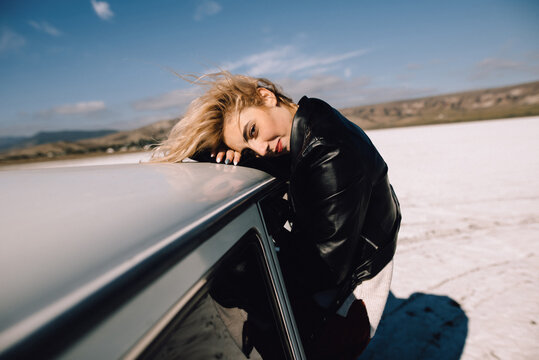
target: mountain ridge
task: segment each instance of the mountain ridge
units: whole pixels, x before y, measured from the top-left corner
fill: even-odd
[[[539,81],[516,85],[446,94],[406,100],[393,101],[369,105],[365,105],[340,109],[344,116],[366,130],[386,128],[494,119],[539,115]],[[180,118],[159,121],[133,130],[119,131],[102,136],[74,141],[60,141],[32,146],[21,149],[14,149],[0,154],[0,163],[11,163],[21,161],[36,161],[44,159],[146,150],[166,138],[170,130]]]
[[[386,102],[377,104],[352,107],[341,109],[343,115],[366,130],[373,129],[457,122],[519,117],[539,115],[539,81],[501,87],[467,91],[412,99]]]
[[[41,131],[31,136],[22,136],[0,137],[0,151],[8,150],[12,148],[19,148],[43,144],[60,141],[76,141],[90,138],[101,137],[113,133],[118,132],[117,130],[105,129],[99,130],[72,130],[50,131]]]

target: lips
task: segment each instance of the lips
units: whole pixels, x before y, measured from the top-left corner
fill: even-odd
[[[282,146],[281,139],[279,139],[277,144],[275,150],[276,153],[280,153],[282,150]]]

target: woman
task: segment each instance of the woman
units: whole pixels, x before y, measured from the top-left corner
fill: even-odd
[[[259,167],[289,180],[289,197],[292,209],[292,232],[280,235],[282,265],[295,315],[309,358],[353,359],[364,349],[377,327],[388,294],[392,271],[392,261],[401,217],[398,202],[387,177],[387,166],[365,133],[322,100],[304,97],[296,104],[269,80],[221,72],[204,77],[198,82],[209,87],[204,94],[192,102],[184,118],[173,128],[169,137],[158,149],[160,161],[179,162],[188,157],[201,158],[209,151],[220,162]],[[313,323],[319,318],[323,319],[322,325]]]

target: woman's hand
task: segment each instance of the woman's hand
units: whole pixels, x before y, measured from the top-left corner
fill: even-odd
[[[217,163],[225,162],[223,163],[225,164],[229,164],[234,163],[232,164],[237,165],[239,162],[241,157],[241,153],[233,150],[231,149],[227,149],[229,150],[219,150],[212,152],[211,156],[215,158]]]

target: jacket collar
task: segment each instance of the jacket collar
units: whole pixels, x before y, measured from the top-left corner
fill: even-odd
[[[309,97],[303,96],[298,103],[298,108],[293,118],[290,141],[290,151],[292,163],[295,163],[300,156],[308,142],[310,133],[308,126],[308,120],[310,116]]]

